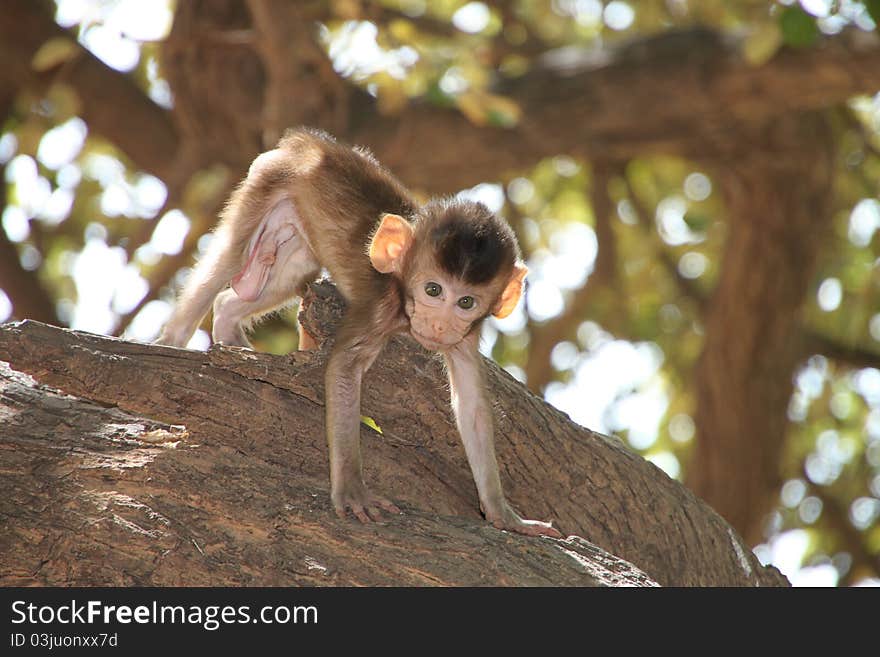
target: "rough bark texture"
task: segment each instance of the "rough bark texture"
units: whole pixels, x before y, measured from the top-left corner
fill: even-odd
[[[5,420],[0,431],[0,470],[3,474],[3,499],[0,504],[3,532],[0,541],[0,585],[484,585],[488,584],[653,586],[654,582],[638,569],[583,540],[530,542],[460,518],[443,518],[412,510],[388,525],[366,527],[336,520],[327,510],[322,489],[313,479],[290,474],[291,463],[280,464],[269,440],[260,447],[218,443],[200,444],[187,430],[55,392],[0,363],[0,410]]]
[[[492,364],[488,378],[497,406],[497,440],[503,480],[513,504],[532,517],[555,519],[565,533],[585,537],[565,540],[529,539],[497,531],[480,520],[475,490],[448,408],[445,380],[438,360],[405,339],[394,339],[366,378],[363,412],[376,420],[384,434],[363,427],[367,480],[400,503],[406,514],[373,527],[336,519],[330,510],[322,415],[322,373],[326,350],[277,356],[224,348],[205,353],[126,342],[23,321],[0,328],[0,356],[14,368],[76,397],[57,395],[5,370],[0,435],[0,523],[0,582],[6,584],[544,584],[785,585],[779,572],[761,566],[727,523],[682,486],[614,440],[578,427]],[[338,315],[340,301],[326,284],[317,286],[304,322],[321,338]]]
[[[719,173],[731,219],[720,278],[705,317],[706,342],[693,380],[697,396],[696,426],[699,436],[688,471],[687,484],[743,534],[750,545],[761,541],[763,517],[780,484],[778,467],[787,424],[786,412],[793,387],[792,373],[802,356],[800,309],[812,281],[815,261],[830,228],[834,144],[828,123],[821,115],[809,114],[772,122],[760,129],[743,134],[743,152]]]

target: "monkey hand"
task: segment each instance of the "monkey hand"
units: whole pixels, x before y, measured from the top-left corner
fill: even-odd
[[[555,538],[564,538],[562,534],[549,523],[545,522],[523,519],[513,508],[503,498],[496,512],[484,511],[487,519],[494,527],[527,535],[534,536],[544,535]]]
[[[363,523],[368,523],[372,521],[380,521],[382,517],[381,508],[393,514],[402,514],[401,510],[389,500],[370,491],[362,482],[358,481],[354,484],[348,482],[338,490],[333,491],[331,497],[336,514],[340,518],[345,519],[347,515],[347,509],[351,509],[352,513]]]

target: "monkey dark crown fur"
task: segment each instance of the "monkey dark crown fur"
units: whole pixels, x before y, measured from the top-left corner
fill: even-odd
[[[473,284],[485,283],[502,271],[509,271],[520,257],[518,244],[510,226],[480,203],[464,203],[449,199],[430,202],[422,211],[428,222],[435,225],[430,234],[430,240],[439,263],[447,273]]]

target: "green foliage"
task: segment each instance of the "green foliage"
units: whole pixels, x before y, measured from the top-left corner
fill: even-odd
[[[361,416],[361,423],[375,431],[380,434],[384,434],[382,430],[373,418],[368,416]]]
[[[743,52],[747,61],[754,65],[760,65],[771,59],[776,53],[783,42],[783,33],[779,21],[767,21],[757,25],[746,38],[743,47]]]
[[[786,8],[780,13],[779,22],[784,42],[788,45],[799,48],[811,46],[815,43],[819,36],[819,30],[813,17],[796,4]]]
[[[50,39],[39,48],[33,58],[31,64],[35,71],[45,72],[68,61],[76,55],[77,51],[77,46],[74,40],[65,36],[61,36]]]
[[[864,4],[866,8],[868,13],[876,25],[880,25],[880,0],[864,0]]]

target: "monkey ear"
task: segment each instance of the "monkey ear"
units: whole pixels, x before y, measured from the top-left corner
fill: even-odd
[[[493,309],[492,314],[499,319],[503,319],[512,313],[522,295],[524,280],[529,270],[523,263],[519,262],[515,264],[513,272]]]
[[[409,249],[414,239],[412,226],[404,218],[394,214],[385,214],[369,245],[369,258],[374,268],[381,273],[399,272],[401,261]]]

